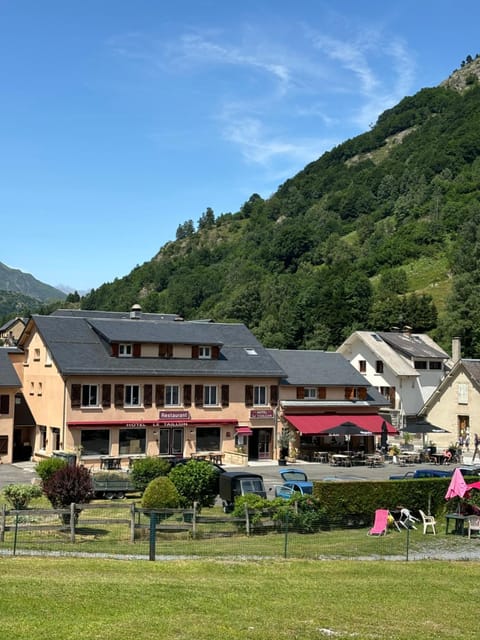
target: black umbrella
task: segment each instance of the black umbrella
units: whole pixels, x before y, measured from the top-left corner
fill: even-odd
[[[433,425],[426,421],[422,421],[418,422],[408,422],[403,431],[413,434],[441,433],[450,433],[449,431],[440,427]]]
[[[388,431],[386,421],[385,423],[385,419],[382,423],[381,430],[380,447],[383,453],[384,452],[385,452],[387,448],[388,438]]]
[[[365,429],[352,422],[347,421],[329,429],[328,431],[324,432],[326,435],[335,436],[339,436],[366,435],[370,436],[373,435],[372,432]]]

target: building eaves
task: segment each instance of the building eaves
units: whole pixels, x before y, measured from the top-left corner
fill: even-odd
[[[0,387],[21,388],[21,382],[10,359],[8,354],[11,352],[16,352],[19,350],[2,347],[0,350]]]

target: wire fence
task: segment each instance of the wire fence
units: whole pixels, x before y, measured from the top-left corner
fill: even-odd
[[[368,535],[372,523],[360,521],[331,521],[324,519],[300,524],[286,517],[274,519],[268,514],[251,513],[246,509],[242,518],[220,513],[215,514],[200,512],[196,509],[183,510],[169,509],[152,511],[139,508],[136,503],[115,502],[73,505],[66,509],[47,509],[7,510],[4,505],[0,513],[0,554],[96,555],[132,559],[162,560],[176,558],[294,559],[359,559],[412,560],[433,558],[446,559],[480,559],[480,547],[477,539],[444,533],[439,521],[436,536],[432,533],[424,534],[421,525],[411,529],[391,527],[385,535],[375,536]]]

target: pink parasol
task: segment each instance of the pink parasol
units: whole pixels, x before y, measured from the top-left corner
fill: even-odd
[[[455,497],[463,497],[469,488],[465,481],[464,477],[459,468],[456,468],[453,473],[450,483],[445,496],[445,499],[448,500]]]

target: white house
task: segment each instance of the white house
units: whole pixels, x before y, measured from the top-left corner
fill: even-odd
[[[407,419],[416,417],[424,405],[434,392],[448,371],[451,363],[448,354],[426,334],[415,334],[408,330],[393,332],[356,331],[337,349],[386,399],[384,410],[389,412],[392,424],[402,430],[406,425]]]

